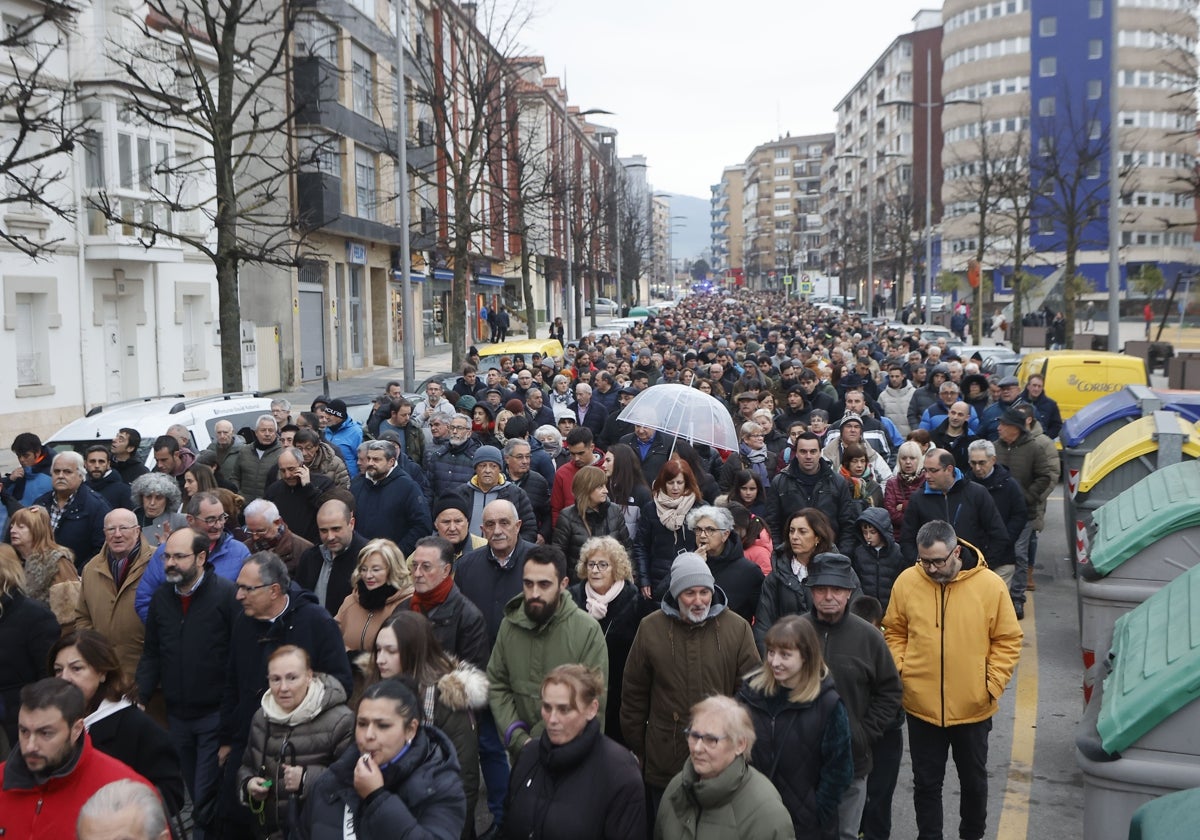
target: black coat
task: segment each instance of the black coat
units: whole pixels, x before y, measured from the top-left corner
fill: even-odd
[[[608,653],[609,677],[606,687],[607,698],[604,732],[612,739],[620,743],[624,743],[621,733],[620,718],[620,703],[625,665],[641,620],[658,608],[654,602],[642,597],[640,592],[630,581],[626,581],[620,593],[609,605],[605,617],[597,620],[604,635]],[[586,611],[585,583],[581,582],[571,586],[568,591],[579,607]]]
[[[346,549],[333,559],[324,605],[330,616],[336,615],[346,597],[352,593],[350,578],[357,563],[359,554],[369,541],[356,531]],[[301,555],[293,577],[295,582],[311,593],[315,590],[323,560],[321,544],[316,544]]]
[[[418,539],[433,534],[432,518],[427,498],[419,486],[398,463],[388,475],[373,483],[365,474],[357,476],[351,481],[351,491],[355,499],[355,517],[356,531],[367,539],[386,538],[395,542],[406,557],[412,553]],[[335,612],[341,603],[329,601],[327,605]]]
[[[148,703],[156,688],[161,686],[166,704],[175,718],[194,719],[219,711],[224,694],[230,641],[235,617],[242,612],[235,599],[236,588],[234,583],[219,576],[209,570],[192,596],[186,616],[173,583],[163,583],[152,595],[147,613],[143,651],[136,673],[139,697],[143,703]]]
[[[620,442],[630,446],[641,462],[642,473],[648,486],[652,486],[662,468],[670,458],[675,441],[673,436],[661,432],[656,432],[645,457],[641,455],[640,443],[637,439],[635,434],[629,433],[620,438]]]
[[[848,554],[854,543],[854,524],[857,512],[852,500],[848,482],[834,471],[828,462],[821,460],[815,482],[810,492],[804,481],[797,458],[793,458],[784,470],[775,476],[767,493],[766,519],[775,545],[786,543],[782,530],[786,519],[792,512],[805,507],[815,508],[826,514],[835,530],[838,546],[843,554]]]
[[[82,483],[59,519],[58,526],[54,532],[55,542],[73,551],[76,570],[81,570],[88,561],[99,553],[104,545],[103,520],[111,508],[105,499]],[[43,506],[48,512],[56,505],[53,490],[38,498],[35,504]]]
[[[320,607],[312,593],[304,591],[293,581],[288,593],[290,602],[283,613],[272,622],[253,619],[243,613],[236,616],[232,634],[225,689],[221,709],[220,744],[234,746],[236,756],[244,749],[254,713],[260,708],[261,697],[267,688],[267,661],[272,652],[284,645],[296,645],[309,653],[314,671],[326,673],[338,680],[349,696],[353,688],[353,680],[340,629],[331,616]]]
[[[445,652],[486,671],[491,649],[486,622],[478,607],[465,596],[458,585],[453,584],[445,600],[425,614],[433,626],[433,634]]]
[[[720,555],[706,559],[715,583],[726,594],[728,608],[749,622],[754,620],[764,581],[762,570],[753,562],[745,558],[740,539],[736,533],[731,532]]]
[[[550,486],[543,475],[535,469],[531,469],[521,480],[512,482],[524,491],[530,502],[537,524],[537,533],[542,536],[544,542],[549,542],[553,532],[550,499]]]
[[[52,611],[42,602],[29,598],[17,590],[0,597],[0,719],[10,744],[16,745],[17,722],[20,688],[45,677],[49,650],[60,635],[60,626]]]
[[[791,567],[792,557],[789,545],[785,544],[774,552],[772,559],[772,569],[763,582],[753,625],[753,632],[756,643],[762,653],[766,633],[779,618],[789,615],[803,615],[808,613],[812,603],[809,589],[793,572]]]
[[[579,413],[578,406],[573,403],[572,408],[578,424],[588,428],[592,431],[594,439],[600,438],[609,415],[604,406],[593,399],[589,404],[586,416],[582,422],[579,421]]]
[[[490,547],[486,545],[466,553],[456,563],[455,582],[462,592],[479,610],[484,618],[488,634],[488,652],[489,656],[504,618],[505,607],[509,600],[522,592],[522,576],[525,559],[533,544],[518,538],[517,544],[509,558],[509,562],[503,569],[492,559]]]
[[[167,732],[145,713],[135,706],[130,705],[89,724],[88,729],[93,745],[102,752],[121,761],[151,782],[160,792],[169,814],[178,814],[184,803],[184,786],[180,758]]]
[[[111,470],[99,479],[89,479],[85,482],[87,486],[104,498],[112,509],[121,508],[133,510],[130,485],[125,482],[117,471]]]
[[[448,737],[435,727],[421,726],[404,756],[383,771],[384,786],[362,800],[355,790],[353,782],[354,767],[360,756],[357,746],[351,746],[317,781],[306,802],[296,833],[304,840],[343,840],[346,809],[352,814],[357,840],[392,840],[397,837],[418,840],[459,840],[466,822],[466,801],[456,751]]]
[[[645,840],[647,833],[645,795],[639,767],[633,754],[602,733],[597,720],[591,720],[574,740],[559,746],[552,745],[546,733],[518,755],[512,770],[500,836],[509,840],[560,840]]]
[[[993,553],[987,556],[988,567],[994,569],[1000,565],[1015,565],[1015,548],[1017,540],[1030,519],[1023,489],[1005,465],[996,463],[991,474],[985,480],[973,476],[972,480],[988,490],[1007,529],[1009,540],[1009,550],[1002,554]]]
[[[1011,551],[1007,529],[987,489],[965,477],[958,471],[955,483],[946,494],[933,490],[927,482],[911,496],[904,516],[899,542],[908,565],[915,563],[917,558],[916,535],[921,525],[933,520],[947,521],[955,530],[957,537],[968,542],[982,552],[985,558],[1002,557]]]
[[[263,496],[276,505],[283,520],[291,531],[313,544],[320,542],[316,519],[317,512],[322,504],[329,498],[328,493],[336,488],[335,482],[326,475],[312,471],[308,485],[299,485],[292,487],[282,480],[277,480],[268,485]]]
[[[660,520],[655,503],[653,499],[642,507],[638,528],[638,538],[634,545],[633,555],[635,578],[639,587],[651,586],[653,600],[658,602],[665,592],[672,564],[676,555],[683,551],[696,551],[695,533],[684,524],[677,532],[667,529]]]
[[[612,536],[628,551],[632,546],[621,507],[605,501],[601,506],[588,512],[586,526],[577,505],[571,505],[561,511],[551,542],[565,553],[568,575],[572,580],[577,580],[576,568],[582,547],[587,540],[595,536]]]
[[[869,507],[859,515],[856,524],[867,523],[880,532],[884,545],[877,549],[866,545],[859,535],[851,559],[853,567],[859,578],[861,591],[878,599],[885,612],[889,602],[891,590],[896,579],[907,565],[895,540],[889,514],[884,508]]]

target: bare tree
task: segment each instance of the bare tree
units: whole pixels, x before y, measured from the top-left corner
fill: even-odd
[[[504,104],[518,81],[512,67],[520,32],[529,15],[522,3],[506,9],[488,4],[471,5],[439,0],[432,7],[434,34],[430,39],[432,53],[430,62],[418,63],[413,96],[431,118],[436,165],[414,174],[434,190],[438,219],[437,250],[446,257],[453,271],[447,338],[451,346],[453,370],[462,366],[467,344],[468,293],[474,256],[503,251],[505,142],[503,137],[508,117]]]
[[[880,203],[878,218],[878,236],[883,262],[890,263],[892,276],[898,287],[896,291],[897,299],[902,305],[905,298],[902,293],[905,275],[913,269],[914,234],[914,214],[919,203],[910,183],[901,183],[897,189],[889,192]]]
[[[63,60],[66,42],[77,8],[53,0],[39,4],[36,12],[0,30],[0,52],[7,58],[0,70],[0,181],[6,185],[0,192],[0,206],[44,212],[69,222],[75,219],[75,207],[67,179],[71,169],[70,153],[85,140],[86,122],[75,114],[75,94],[67,79],[55,73],[54,61]],[[19,224],[0,226],[0,241],[37,260],[53,252],[62,239],[45,240]]]
[[[645,193],[631,188],[627,178],[618,178],[613,203],[620,207],[618,235],[621,252],[621,271],[618,280],[619,302],[631,304],[641,299],[640,282],[651,250],[651,234],[650,215]]]
[[[112,222],[134,233],[147,248],[165,240],[183,244],[205,255],[215,265],[221,345],[222,387],[228,392],[242,389],[239,274],[244,266],[297,266],[301,260],[304,236],[292,211],[290,186],[302,160],[294,152],[294,108],[289,101],[289,52],[299,4],[262,0],[146,0],[144,15],[126,17],[137,37],[114,36],[108,45],[111,61],[131,93],[125,105],[128,120],[177,137],[175,158],[147,149],[148,160],[139,155],[135,186],[150,198],[136,202],[120,195],[111,183],[91,195],[90,204]]]

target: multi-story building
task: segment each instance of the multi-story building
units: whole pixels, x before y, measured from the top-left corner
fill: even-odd
[[[922,254],[921,239],[924,223],[927,167],[932,176],[934,196],[940,183],[940,109],[928,100],[927,92],[939,90],[941,24],[937,11],[920,11],[914,18],[914,31],[900,35],[886,48],[836,106],[837,126],[833,151],[824,171],[824,191],[820,206],[826,230],[819,250],[829,272],[842,278],[844,293],[865,305],[881,294],[890,301],[906,299],[911,294],[916,254]],[[936,221],[940,207],[935,202],[932,217]]]
[[[672,232],[670,198],[666,195],[651,194],[650,213],[651,235],[651,272],[652,281],[667,297],[675,290],[673,268],[671,264],[671,236]]]
[[[753,289],[781,289],[784,277],[805,272],[815,272],[821,269],[820,247],[824,223],[820,214],[822,173],[825,159],[834,141],[833,133],[792,137],[788,135],[756,147],[747,158],[744,165],[742,210],[743,244],[742,258],[746,283]]]
[[[712,186],[711,215],[712,268],[716,276],[736,286],[744,284],[745,276],[743,263],[744,231],[743,209],[745,165],[725,166],[720,182]]]
[[[986,289],[1002,300],[1012,300],[1015,233],[1002,211],[996,225],[984,224],[981,244],[976,184],[986,162],[1016,157],[1027,173],[1029,200],[1023,230],[1024,271],[1046,279],[1025,302],[1034,307],[1049,294],[1051,303],[1061,299],[1067,244],[1073,242],[1084,293],[1108,297],[1109,127],[1116,121],[1120,172],[1120,268],[1122,281],[1146,265],[1158,266],[1169,280],[1193,266],[1195,166],[1196,0],[1118,0],[1118,42],[1113,44],[1112,3],[1101,0],[1011,0],[1005,3],[947,0],[945,6],[943,100],[977,100],[981,107],[948,109],[944,118],[946,160],[944,247],[947,270],[964,271],[967,259],[982,251]],[[1111,62],[1117,61],[1117,114],[1110,107]]]

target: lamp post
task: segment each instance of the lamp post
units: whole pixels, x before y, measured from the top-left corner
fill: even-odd
[[[403,300],[402,315],[402,327],[404,338],[402,345],[404,390],[408,392],[415,391],[415,346],[416,330],[412,303],[411,260],[409,233],[407,153],[407,121],[405,91],[405,51],[407,14],[408,10],[406,0],[396,0],[396,67],[398,90],[395,127],[398,178],[396,220],[401,236],[400,250],[401,290]]]

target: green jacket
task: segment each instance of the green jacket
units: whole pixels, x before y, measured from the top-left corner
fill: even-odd
[[[653,833],[656,840],[794,840],[795,834],[791,818],[773,784],[761,773],[748,765],[744,756],[739,756],[716,778],[703,780],[698,777],[689,758],[681,772],[666,786]]]
[[[603,633],[598,622],[577,606],[573,598],[565,590],[560,593],[557,608],[549,621],[539,627],[525,614],[523,595],[517,595],[508,602],[487,669],[489,685],[489,704],[499,733],[514,758],[529,739],[540,737],[543,730],[540,691],[543,678],[557,665],[578,663],[599,669],[607,685],[608,679],[608,654]],[[599,717],[603,722],[607,697],[601,696]],[[519,723],[525,724],[526,728],[514,727]]]

